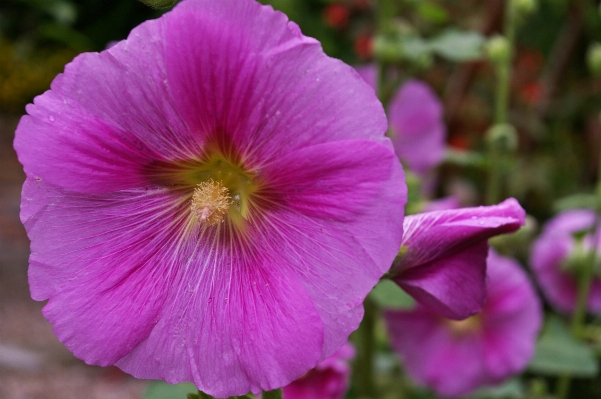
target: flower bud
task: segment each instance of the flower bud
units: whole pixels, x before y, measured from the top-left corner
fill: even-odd
[[[510,55],[510,45],[506,37],[499,35],[495,35],[489,39],[486,43],[484,48],[487,56],[493,63],[497,64],[502,62],[506,60]]]
[[[489,146],[498,151],[507,152],[513,152],[517,150],[518,146],[518,138],[516,129],[511,124],[496,124],[489,129],[486,134],[486,140]]]
[[[593,42],[589,47],[587,51],[586,57],[587,65],[591,74],[595,76],[601,75],[601,43],[597,42]]]

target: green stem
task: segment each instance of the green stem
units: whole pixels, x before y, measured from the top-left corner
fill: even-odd
[[[587,263],[588,267],[585,268],[578,277],[578,291],[576,307],[572,316],[571,325],[571,332],[574,337],[579,337],[585,321],[588,302],[598,260],[598,256],[596,248],[600,235],[601,230],[598,226],[601,221],[599,210],[597,210],[595,225],[595,231],[592,245]],[[557,383],[556,394],[556,399],[565,399],[569,392],[572,376],[569,374],[563,374],[559,379]],[[599,185],[601,185],[601,179]]]
[[[262,394],[262,398],[265,399],[282,399],[283,397],[282,389],[281,388],[275,390],[263,392]]]
[[[508,45],[508,55],[502,60],[500,60],[497,66],[497,81],[495,111],[495,124],[502,124],[507,123],[508,117],[510,82],[510,78],[514,53],[515,39],[517,27],[516,8],[512,5],[512,1],[507,1],[506,6],[504,24],[504,32]]]
[[[375,327],[377,316],[377,306],[367,297],[364,303],[365,313],[359,329],[360,349],[359,355],[357,361],[359,376],[361,383],[359,387],[360,398],[369,398],[378,397],[375,392],[374,365],[375,341]]]
[[[498,61],[496,66],[497,74],[497,83],[495,97],[495,105],[494,122],[495,126],[500,126],[508,123],[509,98],[510,88],[510,81],[514,52],[515,40],[517,28],[517,13],[512,1],[507,1],[505,6],[504,27],[504,34],[507,41],[508,48],[508,52],[504,58]],[[494,143],[489,146],[489,153],[490,167],[488,177],[486,195],[486,204],[495,204],[500,201],[503,187],[505,182],[506,154]]]

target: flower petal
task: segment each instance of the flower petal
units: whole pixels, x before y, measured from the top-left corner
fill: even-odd
[[[488,248],[487,242],[483,241],[467,248],[441,259],[428,263],[427,266],[411,268],[394,281],[418,301],[440,315],[452,319],[461,320],[481,311],[486,296],[485,277]]]
[[[417,295],[416,299],[424,301],[449,318],[464,318],[478,311],[483,301],[486,250],[486,240],[492,236],[517,230],[525,221],[525,212],[515,199],[509,199],[497,205],[493,206],[429,212],[405,217],[403,245],[406,250],[400,259],[396,261],[391,270],[393,281]],[[462,287],[455,294],[447,287]],[[469,287],[466,293],[464,283]]]
[[[171,88],[166,78],[163,55],[162,19],[147,22],[134,29],[128,39],[100,53],[83,53],[67,65],[64,73],[56,77],[48,91],[35,99],[34,104],[27,107],[28,114],[22,118],[16,132],[14,145],[20,160],[28,174],[41,177],[47,182],[73,191],[98,193],[151,185],[147,169],[154,161],[179,159],[199,151],[200,139],[197,132],[190,131],[174,106]]]
[[[29,178],[24,185],[22,219],[32,242],[29,275],[32,297],[37,300],[50,299],[44,310],[45,317],[53,324],[58,338],[70,348],[76,356],[91,364],[106,365],[112,364],[131,350],[148,335],[155,323],[165,299],[159,294],[161,286],[170,284],[173,277],[168,272],[173,266],[173,252],[178,240],[173,240],[173,230],[177,228],[178,220],[172,221],[171,216],[178,211],[179,204],[168,192],[146,191],[114,194],[110,197],[93,196],[69,192],[40,180]]]
[[[192,128],[210,134],[217,131],[225,131],[230,135],[243,160],[267,162],[306,145],[338,140],[363,139],[383,142],[387,125],[384,112],[373,91],[352,68],[337,60],[324,55],[319,42],[301,35],[299,28],[282,14],[253,1],[219,0],[200,0],[183,3],[174,10],[166,28],[166,53],[168,77],[176,96],[177,109],[181,111]]]
[[[265,228],[265,234],[279,233],[273,240],[282,243],[282,248],[293,254],[297,272],[317,306],[325,326],[331,327],[325,331],[324,357],[329,356],[344,343],[340,338],[345,335],[342,331],[352,331],[357,327],[362,315],[361,305],[365,297],[393,261],[401,239],[403,207],[406,201],[406,191],[402,170],[392,150],[378,143],[365,141],[347,141],[312,146],[287,155],[283,161],[270,164],[262,171],[280,201],[269,220],[274,225],[269,229]],[[347,319],[340,316],[341,310],[354,310]],[[383,236],[380,231],[388,231],[389,235]],[[311,248],[311,252],[306,252],[305,248]],[[290,241],[289,247],[283,245]]]
[[[390,125],[394,135],[393,140],[395,151],[400,158],[406,161],[414,172],[423,174],[441,162],[444,156],[444,144],[446,133],[446,128],[443,121],[443,110],[442,105],[433,90],[426,83],[412,79],[404,83],[397,95],[391,100],[389,109]]]

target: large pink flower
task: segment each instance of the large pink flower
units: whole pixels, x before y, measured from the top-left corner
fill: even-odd
[[[385,318],[394,349],[399,353],[409,374],[419,383],[432,389],[442,396],[456,397],[465,395],[477,388],[497,383],[524,369],[534,353],[536,338],[542,322],[542,308],[539,300],[525,273],[513,259],[499,256],[491,250],[488,256],[487,280],[488,292],[482,313],[462,321],[455,321],[442,318],[422,304],[412,311],[386,311]]]
[[[386,137],[386,117],[371,88],[348,66],[324,55],[318,42],[305,36],[282,14],[251,0],[184,0],[170,13],[136,27],[127,39],[102,52],[79,55],[26,112],[16,131],[15,147],[28,177],[23,189],[21,217],[32,242],[29,275],[32,295],[35,300],[49,300],[43,311],[60,340],[81,359],[96,365],[114,364],[137,377],[192,382],[210,395],[224,397],[285,386],[338,350],[362,318],[364,298],[390,266],[400,246],[406,192],[402,170]]]

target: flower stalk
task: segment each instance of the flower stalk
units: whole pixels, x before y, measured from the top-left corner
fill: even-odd
[[[497,51],[493,48],[489,48],[489,56],[496,65],[497,77],[497,82],[495,98],[494,124],[487,134],[488,148],[490,163],[486,195],[486,203],[490,205],[498,202],[501,197],[505,179],[506,165],[506,148],[495,133],[504,130],[508,131],[512,129],[508,122],[510,80],[516,35],[518,14],[514,1],[509,1],[506,6],[504,24],[504,37],[498,37],[494,39],[496,47],[502,47],[502,51]]]
[[[597,201],[596,214],[594,226],[595,230],[593,237],[593,241],[586,264],[586,267],[578,273],[578,293],[576,306],[571,321],[571,331],[573,336],[577,338],[581,336],[585,321],[587,306],[599,258],[597,250],[597,245],[599,241],[601,232],[599,226],[601,222],[601,160],[600,160],[596,187]],[[571,383],[572,376],[569,374],[564,374],[558,379],[555,395],[557,399],[563,399],[567,398]]]

